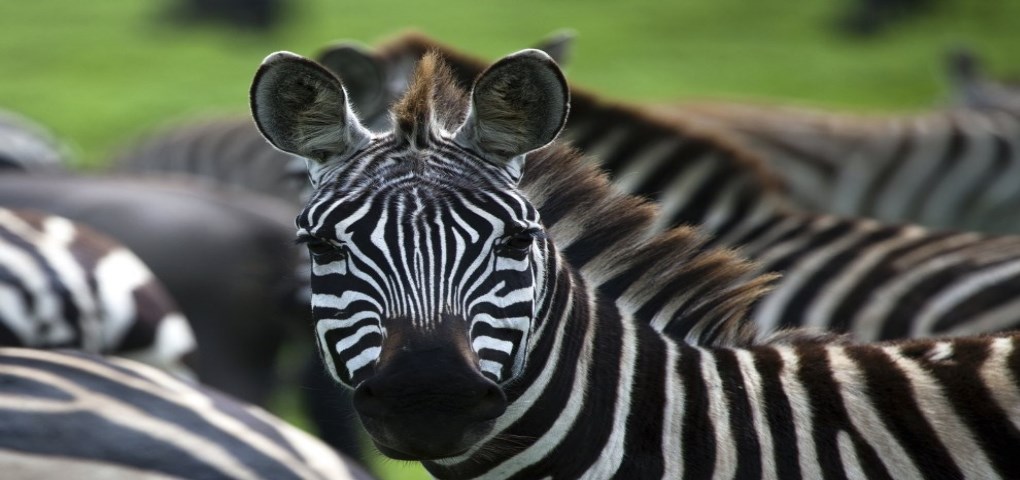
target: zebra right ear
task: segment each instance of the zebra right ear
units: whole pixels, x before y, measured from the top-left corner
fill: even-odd
[[[348,104],[347,96],[340,81],[320,64],[288,52],[278,52],[266,57],[255,76],[250,93],[251,108],[256,125],[265,138],[278,149],[307,158],[313,182],[317,179],[319,167],[345,158],[369,141],[371,135],[360,123]]]
[[[339,77],[350,97],[350,101],[362,119],[374,119],[388,114],[387,96],[385,91],[386,77],[386,65],[368,47],[353,41],[343,41],[333,44],[320,51],[316,57],[317,61]]]
[[[524,154],[542,147],[552,142],[563,128],[569,107],[569,92],[565,78],[553,60],[543,51],[527,49],[505,57],[491,66],[478,77],[472,90],[470,108],[466,119],[455,134],[455,140],[461,145],[505,163],[512,178],[519,179],[522,172]]]

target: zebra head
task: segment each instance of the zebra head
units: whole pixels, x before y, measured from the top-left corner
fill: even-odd
[[[394,130],[376,135],[363,127],[351,107],[343,85],[330,71],[312,61],[284,52],[268,56],[255,76],[251,94],[254,119],[262,133],[276,148],[305,157],[314,193],[297,220],[299,241],[308,245],[312,258],[312,306],[317,341],[325,365],[336,381],[355,390],[354,403],[362,422],[384,454],[400,459],[438,459],[460,454],[487,434],[508,405],[505,389],[524,372],[530,330],[544,302],[552,248],[536,209],[517,188],[526,154],[550,143],[563,128],[570,99],[564,77],[549,56],[537,50],[525,50],[499,60],[479,77],[468,100],[456,86],[438,57],[429,54],[420,61],[410,88],[392,111]]]

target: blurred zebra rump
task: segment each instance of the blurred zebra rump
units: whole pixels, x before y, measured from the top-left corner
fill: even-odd
[[[255,406],[241,403],[214,391],[196,386],[133,361],[101,358],[80,353],[10,348],[0,348],[0,467],[5,478],[134,479],[138,478],[241,479],[370,479],[361,469],[312,437]]]
[[[695,125],[666,121],[573,87],[570,115],[563,135],[602,167],[622,190],[659,202],[658,230],[677,225],[695,225],[713,237],[708,245],[733,247],[759,264],[761,272],[775,271],[783,274],[774,291],[755,306],[753,318],[766,331],[785,326],[809,326],[852,333],[861,340],[985,333],[1020,328],[1020,314],[1014,292],[1020,291],[1020,236],[991,237],[972,233],[934,233],[912,225],[891,226],[870,220],[805,213],[789,203],[778,180],[755,154]],[[409,34],[383,44],[373,56],[383,69],[392,64],[396,70],[429,51],[438,51],[449,61],[458,82],[466,87],[483,68],[482,62],[419,34]]]
[[[56,172],[65,170],[69,155],[68,147],[55,138],[49,131],[29,120],[11,112],[0,111],[0,171]]]
[[[180,373],[186,373],[183,360],[194,352],[196,345],[191,328],[168,294],[148,269],[133,253],[107,237],[65,218],[23,211],[0,209],[0,345],[42,348],[75,348],[94,353],[122,355]]]

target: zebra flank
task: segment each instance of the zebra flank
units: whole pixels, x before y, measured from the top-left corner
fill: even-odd
[[[780,181],[752,151],[695,122],[665,120],[637,108],[610,101],[574,88],[571,94],[571,112],[563,136],[584,153],[587,159],[605,170],[619,189],[658,202],[660,211],[653,227],[659,232],[678,225],[695,225],[708,236],[707,246],[732,248],[758,263],[760,272],[776,272],[782,275],[771,294],[754,306],[752,317],[766,332],[782,327],[807,326],[850,333],[859,340],[871,340],[998,332],[1020,328],[1020,312],[1011,293],[1020,290],[1020,237],[934,232],[912,225],[886,225],[872,220],[808,213],[790,203]],[[485,68],[483,63],[420,34],[410,33],[380,46],[373,59],[394,75],[403,72],[427,51],[436,52],[447,59],[457,83],[466,87]],[[998,188],[981,193],[1001,197],[1008,192]],[[910,181],[924,182],[924,175],[912,175]],[[1004,219],[1019,208],[997,214]]]
[[[61,217],[20,210],[0,209],[0,346],[20,346],[38,348],[74,348],[93,353],[125,356],[181,374],[190,374],[185,361],[195,354],[196,342],[191,328],[169,295],[141,260],[123,246],[91,229]]]
[[[449,80],[435,55],[428,55],[414,76],[409,114],[392,132],[373,133],[358,123],[340,80],[319,64],[285,51],[268,56],[256,74],[251,91],[253,117],[265,137],[282,151],[306,153],[314,191],[298,218],[298,237],[312,256],[312,305],[319,350],[337,382],[354,390],[354,406],[377,448],[392,458],[421,461],[434,477],[444,479],[489,478],[1009,478],[1020,470],[1014,447],[1020,443],[1020,337],[1007,335],[855,345],[803,332],[776,333],[773,344],[733,348],[747,336],[700,336],[706,345],[687,344],[685,337],[655,328],[656,310],[678,327],[755,331],[746,316],[774,279],[754,276],[751,266],[712,248],[688,229],[661,231],[655,227],[655,211],[641,201],[615,193],[594,167],[563,146],[548,146],[562,127],[570,94],[555,64],[546,55],[527,49],[497,61],[480,75],[467,102],[437,102],[436,92],[450,93]]]
[[[133,361],[103,358],[77,352],[0,348],[0,464],[4,465],[4,478],[147,479],[179,478],[200,479],[327,479],[346,480],[371,478],[358,467],[312,437],[255,406],[244,404]]]

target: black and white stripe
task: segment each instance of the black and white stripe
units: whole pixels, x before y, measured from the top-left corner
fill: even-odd
[[[263,410],[132,361],[102,358],[80,353],[11,348],[0,348],[0,461],[6,478],[135,479],[139,478],[272,479],[369,479],[362,469],[312,437]]]
[[[1020,217],[1017,213],[1020,197],[1013,188],[1020,179],[1020,117],[999,111],[949,110],[910,115],[862,116],[780,106],[728,103],[702,103],[656,108],[656,113],[684,124],[723,131],[741,145],[761,155],[784,182],[791,198],[804,208],[815,211],[874,218],[888,222],[911,222],[937,229],[956,229],[1000,233],[1020,233]]]
[[[196,343],[190,326],[163,287],[144,264],[128,249],[95,231],[61,217],[0,208],[0,345],[40,348],[74,348],[94,353],[126,356],[181,374],[189,373],[184,358],[195,353]]]
[[[378,317],[376,368],[343,381],[357,383],[355,406],[380,450],[398,459],[419,459],[436,478],[847,478],[1006,478],[1020,470],[1014,451],[1020,439],[1020,337],[1008,336],[853,345],[807,340],[742,349],[694,346],[656,331],[646,312],[676,302],[673,323],[688,326],[734,319],[739,326],[769,279],[748,280],[748,266],[708,249],[686,228],[648,236],[654,212],[633,212],[641,203],[621,197],[592,203],[591,189],[560,188],[567,181],[595,187],[596,195],[610,190],[603,179],[570,152],[556,146],[530,153],[521,173],[520,155],[495,155],[491,145],[521,145],[520,137],[555,126],[567,98],[542,90],[555,88],[552,62],[533,52],[521,52],[497,62],[476,82],[467,121],[456,132],[430,123],[438,115],[397,115],[397,131],[376,137],[360,129],[335,78],[316,64],[287,53],[270,56],[257,74],[252,90],[254,115],[268,138],[283,149],[306,152],[317,191],[297,222],[315,257],[313,284],[317,322]],[[461,313],[443,288],[447,276],[424,277],[425,260],[454,259],[465,265],[498,265],[507,225],[532,217],[539,221],[516,277],[528,285],[530,310],[524,365],[509,381],[491,382],[464,340],[471,332]],[[435,77],[435,57],[428,56],[410,91],[411,106],[430,103],[418,95],[443,90],[442,75]],[[468,292],[483,282],[514,278],[507,270],[492,268],[454,277],[452,293]],[[427,242],[426,225],[454,236],[474,230],[480,235],[457,251],[455,241]],[[672,292],[668,299],[646,294],[645,286],[666,283]],[[626,221],[636,221],[646,228],[612,237]],[[317,148],[324,138],[342,138],[328,154]],[[523,92],[537,96],[536,102],[504,102]],[[493,127],[493,114],[509,123]],[[367,351],[347,341],[357,355]],[[438,135],[414,135],[435,128]],[[440,260],[446,274],[457,272]]]

